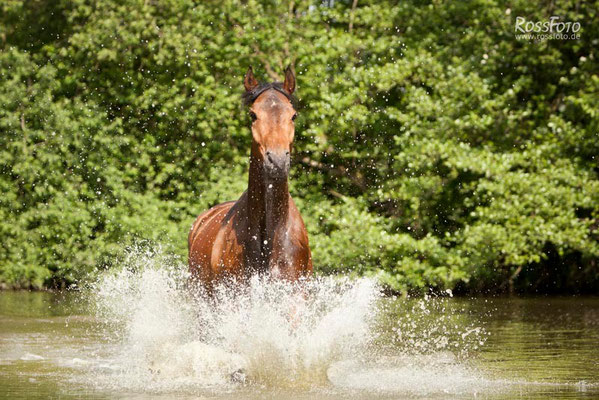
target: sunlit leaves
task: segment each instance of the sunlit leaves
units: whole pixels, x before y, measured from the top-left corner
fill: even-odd
[[[352,1],[314,2],[233,1],[199,2],[189,0],[96,2],[36,0],[31,7],[12,1],[0,6],[0,215],[0,234],[5,252],[0,253],[0,280],[15,285],[59,285],[77,280],[99,267],[106,266],[129,240],[146,239],[170,243],[170,251],[186,255],[186,233],[195,215],[216,203],[237,198],[245,188],[250,140],[247,111],[240,105],[242,75],[251,64],[260,80],[280,79],[284,67],[292,63],[297,75],[299,105],[291,189],[309,228],[317,272],[377,275],[388,286],[401,290],[440,287],[506,288],[522,277],[520,288],[530,289],[551,275],[597,286],[599,191],[597,180],[599,78],[597,74],[597,2],[558,1],[545,6],[521,0],[505,4],[487,0],[468,2],[383,2],[360,0],[352,11]],[[514,19],[520,15],[535,21],[554,15],[582,24],[580,40],[526,41],[514,37]],[[552,274],[528,274],[547,265]]]

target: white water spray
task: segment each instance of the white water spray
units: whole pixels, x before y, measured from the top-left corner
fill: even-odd
[[[94,286],[96,310],[118,341],[119,351],[116,374],[109,379],[112,385],[168,390],[186,386],[220,387],[246,383],[268,386],[301,387],[320,385],[327,381],[327,370],[334,361],[358,356],[365,349],[371,336],[369,329],[376,301],[380,296],[378,288],[372,280],[365,279],[354,281],[325,278],[312,279],[298,284],[255,277],[244,290],[232,289],[228,286],[218,286],[212,299],[186,289],[187,275],[186,268],[161,254],[132,252],[125,263],[126,267],[115,273],[104,275]]]
[[[436,320],[427,319],[432,303],[425,298],[398,312],[383,307],[379,287],[370,279],[315,278],[298,284],[255,277],[242,290],[223,285],[217,288],[211,298],[187,287],[188,277],[186,265],[160,252],[135,250],[129,253],[120,270],[106,273],[92,288],[95,310],[111,345],[101,369],[93,370],[91,380],[96,387],[121,391],[206,393],[225,392],[247,388],[325,389],[360,390],[421,395],[440,393],[476,393],[491,384],[453,356],[469,346],[466,340],[474,337],[477,344],[480,336],[478,328],[467,326],[463,332],[451,332],[453,325],[449,313]],[[395,315],[393,322],[383,321],[386,328],[381,330],[381,315]]]

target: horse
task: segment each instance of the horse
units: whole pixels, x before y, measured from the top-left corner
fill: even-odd
[[[242,96],[244,105],[249,107],[252,141],[250,154],[248,187],[238,200],[218,204],[199,215],[191,227],[188,238],[188,261],[191,280],[201,283],[209,292],[216,285],[230,279],[239,282],[247,282],[252,276],[259,275],[296,282],[311,276],[313,269],[308,234],[303,220],[288,190],[288,182],[295,129],[294,122],[297,116],[293,94],[296,84],[295,76],[289,65],[286,69],[284,82],[258,83],[250,66],[244,78],[245,91]]]

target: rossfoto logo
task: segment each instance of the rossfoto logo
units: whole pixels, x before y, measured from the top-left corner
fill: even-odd
[[[580,38],[579,32],[581,28],[580,22],[560,21],[560,17],[556,16],[552,16],[549,20],[543,21],[527,21],[524,17],[518,16],[516,18],[515,29],[517,39],[531,40],[535,40],[539,41],[556,39],[557,40],[575,40]]]

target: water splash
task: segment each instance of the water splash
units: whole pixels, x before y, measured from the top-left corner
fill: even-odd
[[[111,384],[165,390],[192,385],[207,387],[228,387],[242,382],[267,386],[300,387],[319,385],[327,382],[327,370],[333,361],[357,356],[366,348],[371,336],[369,332],[375,303],[380,296],[377,285],[369,279],[350,281],[346,279],[318,278],[297,284],[254,277],[242,291],[224,285],[217,288],[213,299],[186,288],[187,268],[159,252],[131,252],[124,263],[125,268],[103,276],[93,287],[96,312],[106,324],[107,330],[118,345],[117,373],[109,379]]]
[[[427,297],[417,300],[383,300],[376,282],[369,279],[316,278],[297,284],[254,277],[243,290],[232,290],[230,286],[217,287],[212,298],[187,287],[188,275],[185,264],[159,251],[138,249],[128,253],[119,270],[106,273],[91,288],[95,311],[101,321],[105,336],[111,345],[100,366],[93,371],[90,382],[103,389],[162,392],[182,391],[197,393],[230,391],[242,388],[331,389],[372,391],[411,395],[462,393],[476,394],[490,384],[479,373],[460,360],[466,350],[482,344],[484,332],[473,324],[455,323],[456,315],[440,300]],[[430,318],[431,312],[439,314],[440,318]]]
[[[381,322],[387,329],[383,327],[376,329],[379,333],[379,347],[387,348],[396,353],[403,355],[411,355],[450,354],[458,359],[465,360],[484,346],[488,336],[487,332],[480,324],[480,315],[473,316],[464,305],[464,303],[453,301],[450,296],[438,295],[426,295],[420,298],[407,298],[400,301],[388,302],[384,305],[385,311],[379,313],[387,319]]]

